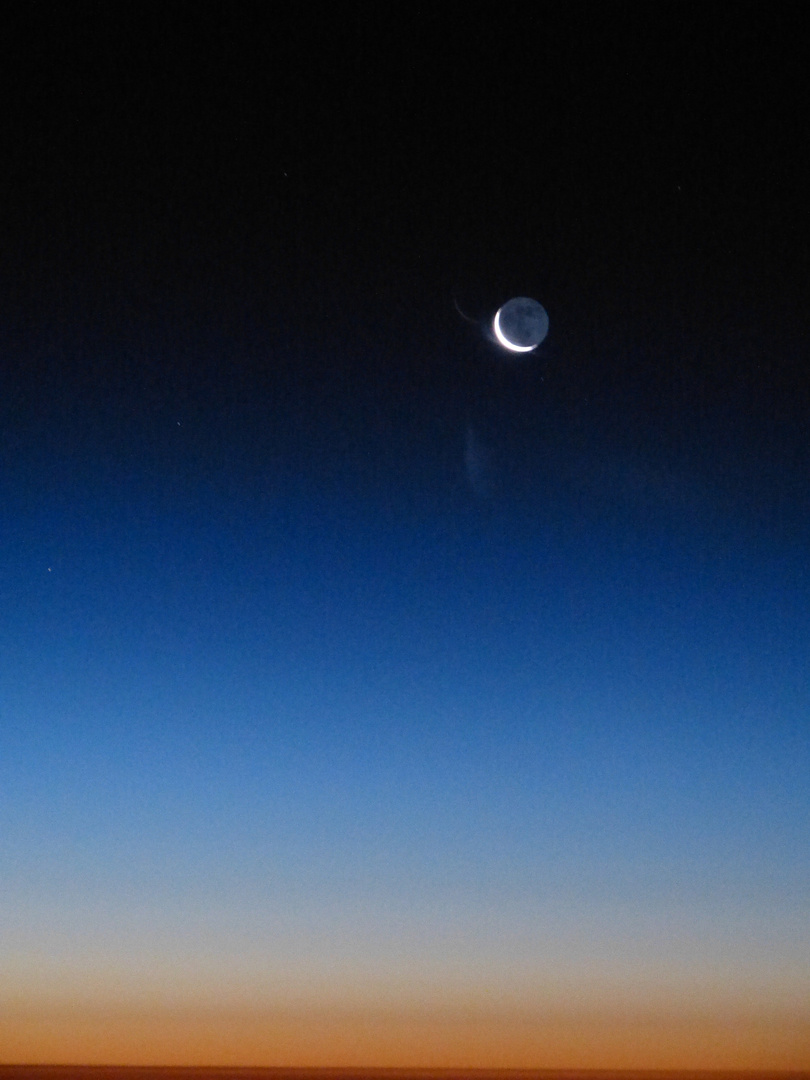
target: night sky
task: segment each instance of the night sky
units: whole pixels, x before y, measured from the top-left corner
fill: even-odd
[[[3,30],[0,196],[0,1062],[810,1069],[810,210],[808,49],[797,6],[621,3],[470,7],[323,5],[28,3]],[[491,341],[491,316],[511,296],[536,297],[548,311],[551,331],[536,351],[516,360]]]

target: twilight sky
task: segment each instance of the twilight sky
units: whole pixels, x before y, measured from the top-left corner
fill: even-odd
[[[119,5],[27,8],[4,43],[0,276],[0,1062],[810,1069],[810,473],[806,53],[789,11],[741,16],[724,5],[542,5],[451,17],[411,8],[278,14],[250,5]],[[549,311],[550,334],[535,353],[515,361],[489,340],[488,319],[513,295],[535,296]]]

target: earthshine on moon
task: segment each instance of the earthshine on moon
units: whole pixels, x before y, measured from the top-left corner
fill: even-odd
[[[507,350],[518,353],[525,353],[533,351],[547,335],[549,324],[548,316],[543,306],[535,300],[525,297],[517,297],[508,301],[497,311],[493,320],[493,331],[498,342]]]

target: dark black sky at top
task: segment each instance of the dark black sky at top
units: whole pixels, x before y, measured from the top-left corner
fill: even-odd
[[[249,486],[277,466],[289,476],[403,494],[420,485],[444,494],[453,483],[466,423],[509,426],[518,491],[540,458],[567,483],[604,468],[588,492],[683,476],[754,520],[769,510],[795,531],[806,505],[808,389],[806,289],[808,276],[806,50],[788,11],[738,13],[724,5],[544,5],[452,15],[443,9],[303,6],[294,13],[252,5],[72,6],[31,5],[20,14],[4,46],[2,168],[2,422],[11,489],[24,487],[32,461],[73,483],[81,475],[126,488],[157,475],[175,492],[188,480]],[[483,341],[456,315],[452,298],[477,315],[514,292],[538,296],[550,311],[552,332],[544,352],[518,376],[494,371]]]

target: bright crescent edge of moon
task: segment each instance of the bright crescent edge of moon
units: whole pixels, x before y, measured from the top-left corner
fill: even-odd
[[[501,309],[498,309],[493,320],[493,329],[499,343],[509,350],[522,353],[533,351],[537,346],[520,346],[510,341],[503,332],[500,326],[500,319]]]

